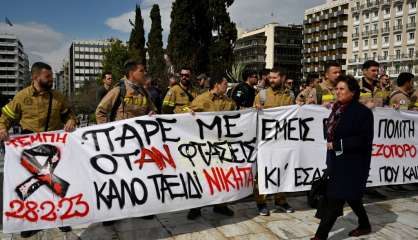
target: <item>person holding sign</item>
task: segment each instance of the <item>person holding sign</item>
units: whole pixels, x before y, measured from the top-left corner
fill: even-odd
[[[232,111],[238,109],[234,101],[226,96],[227,89],[228,85],[226,78],[221,75],[215,75],[211,77],[209,82],[210,86],[210,90],[196,97],[192,102],[190,106],[190,112],[194,113],[195,112],[211,112],[228,111]],[[234,212],[225,204],[219,204],[214,206],[213,211],[220,214],[227,216],[233,216]],[[201,208],[195,208],[190,210],[187,216],[188,219],[193,220],[201,216]]]
[[[283,70],[276,69],[272,69],[269,74],[270,86],[267,90],[261,90],[257,95],[254,102],[255,107],[260,110],[266,108],[272,108],[281,106],[285,106],[294,104],[294,101],[289,90],[284,86],[284,82],[286,78],[286,75]],[[267,207],[266,200],[266,195],[260,195],[258,191],[257,184],[255,184],[254,194],[259,212],[260,215],[265,216],[269,216],[269,211]],[[278,209],[284,212],[291,213],[295,211],[287,202],[286,197],[284,193],[276,193],[275,196],[275,204]]]
[[[42,62],[37,62],[32,65],[31,72],[32,84],[28,87],[18,92],[11,102],[6,105],[2,108],[2,114],[0,120],[0,140],[4,141],[8,140],[8,129],[15,123],[19,123],[23,129],[22,134],[28,134],[46,131],[54,131],[64,128],[65,131],[74,131],[77,121],[76,116],[65,98],[59,91],[52,90],[53,80],[53,74],[51,66]],[[36,234],[40,230],[34,230],[30,231],[25,231],[21,233],[21,237],[26,238],[30,237]],[[68,232],[72,230],[69,226],[59,228],[63,232]]]
[[[360,87],[357,81],[351,76],[340,76],[338,80],[336,92],[337,97],[337,101],[332,107],[332,111],[329,117],[326,125],[327,147],[327,156],[326,160],[327,168],[327,172],[329,177],[327,185],[326,194],[327,200],[320,215],[322,216],[318,229],[313,240],[327,239],[329,233],[338,217],[342,215],[344,203],[347,202],[357,216],[359,222],[359,226],[350,232],[349,236],[357,237],[371,233],[371,226],[366,212],[363,205],[362,199],[366,189],[366,185],[369,174],[374,133],[373,132],[373,114],[371,110],[359,102],[360,92]]]

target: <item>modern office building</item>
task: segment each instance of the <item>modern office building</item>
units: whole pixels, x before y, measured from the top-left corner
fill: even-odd
[[[347,70],[346,62],[348,47],[348,37],[351,33],[350,24],[350,4],[351,0],[327,0],[327,3],[305,10],[304,17],[304,27],[303,32],[304,36],[303,41],[303,73],[305,77],[309,73],[323,73],[325,63],[329,61],[333,61],[337,62],[343,66],[343,71]]]
[[[109,41],[74,41],[71,45],[69,52],[69,88],[68,86],[69,95],[72,96],[76,93],[77,89],[81,88],[84,82],[89,80],[96,79],[102,72],[103,49],[107,48],[111,45]]]
[[[0,92],[8,98],[10,99],[14,97],[17,92],[29,84],[30,80],[29,71],[29,63],[27,54],[25,54],[23,46],[21,42],[16,36],[9,34],[0,34]]]
[[[418,52],[417,11],[416,0],[357,0],[352,2],[351,10],[353,19],[351,28],[354,30],[348,38],[348,73],[355,75],[357,77],[361,77],[361,67],[363,62],[367,60],[377,60],[381,65],[381,71],[386,73],[392,78],[396,78],[400,72],[410,72],[416,74],[418,73]]]
[[[302,55],[302,25],[297,25],[281,26],[276,23],[270,23],[261,28],[241,34],[238,38],[235,45],[234,52],[235,63],[245,64],[247,68],[248,68],[258,71],[265,69],[271,69],[274,67],[279,67],[288,71],[289,77],[297,80],[301,79],[301,71],[302,67],[301,63]]]

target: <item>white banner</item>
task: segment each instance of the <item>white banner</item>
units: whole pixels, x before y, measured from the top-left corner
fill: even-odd
[[[3,227],[5,233],[98,222],[143,216],[210,205],[237,200],[247,196],[253,192],[253,175],[252,168],[256,155],[256,136],[257,114],[254,110],[235,112],[205,113],[170,115],[147,116],[79,129],[72,133],[53,132],[15,137],[6,143]]]
[[[265,110],[259,114],[258,127],[258,152],[257,156],[258,182],[260,193],[267,194],[281,192],[291,192],[309,190],[313,179],[320,178],[326,166],[326,143],[323,128],[324,120],[328,118],[330,111],[320,106],[307,105],[302,107],[296,106],[291,106]],[[386,108],[377,108],[373,110],[374,116],[374,136],[371,168],[369,173],[368,186],[377,186],[418,182],[418,164],[417,149],[418,141],[417,130],[418,116],[417,112],[397,111]]]

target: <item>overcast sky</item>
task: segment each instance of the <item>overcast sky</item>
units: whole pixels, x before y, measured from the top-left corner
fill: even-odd
[[[67,1],[43,0],[41,5],[38,1],[13,0],[15,1],[2,1],[0,12],[0,33],[8,32],[17,35],[23,43],[25,50],[29,55],[31,63],[40,60],[50,63],[56,71],[60,68],[69,48],[71,41],[76,40],[87,40],[106,39],[112,37],[116,37],[126,41],[129,37],[131,27],[128,20],[134,18],[134,12],[135,4],[139,3],[142,9],[145,31],[149,32],[150,24],[149,13],[153,4],[158,3],[161,11],[164,41],[166,41],[169,32],[171,5],[173,0],[122,0],[77,0]],[[236,0],[229,10],[232,20],[236,23],[238,28],[245,30],[250,30],[272,22],[277,22],[282,25],[293,24],[301,24],[303,20],[303,13],[305,9],[324,3],[325,0]],[[13,22],[13,27],[8,26],[3,20],[6,16]]]

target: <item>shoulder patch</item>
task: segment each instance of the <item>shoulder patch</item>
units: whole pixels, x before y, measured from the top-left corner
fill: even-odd
[[[32,97],[25,97],[23,101],[25,105],[32,105],[33,103],[33,102],[31,98]]]

